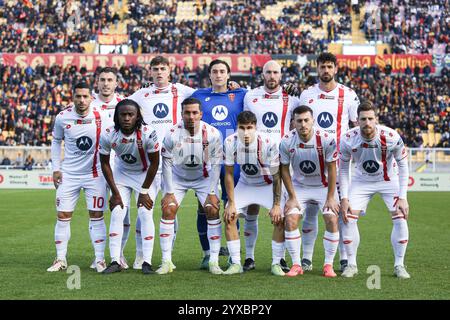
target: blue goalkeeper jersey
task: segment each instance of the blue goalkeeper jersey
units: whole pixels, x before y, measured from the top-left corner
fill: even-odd
[[[207,123],[216,128],[221,132],[223,141],[228,136],[234,133],[237,128],[237,117],[239,113],[243,111],[243,107],[244,97],[247,92],[246,89],[241,88],[234,90],[228,91],[225,93],[217,93],[212,91],[212,88],[197,89],[193,94],[192,97],[197,98],[202,104],[203,115],[202,120]]]

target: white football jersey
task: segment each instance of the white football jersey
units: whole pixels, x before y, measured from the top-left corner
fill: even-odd
[[[98,154],[100,138],[103,122],[102,116],[99,111],[91,107],[89,113],[84,118],[75,111],[75,107],[70,107],[61,112],[56,116],[55,123],[52,134],[54,139],[59,141],[64,140],[64,157],[61,168],[61,171],[67,175],[81,177],[96,177],[102,174]]]
[[[291,164],[293,171],[293,184],[302,186],[319,187],[328,187],[328,178],[327,163],[338,160],[338,155],[336,143],[334,137],[316,127],[315,126],[313,136],[309,141],[305,142],[301,140],[295,128],[284,136],[280,145],[280,153],[281,163],[285,165]]]
[[[168,130],[173,126],[182,121],[181,116],[181,104],[184,100],[192,95],[195,90],[179,83],[169,84],[167,88],[159,89],[153,84],[147,88],[140,89],[128,97],[136,102],[140,105],[143,118],[145,123],[152,126],[156,130],[160,144],[161,144]],[[162,169],[162,161],[160,161],[159,173]]]
[[[270,136],[270,137],[274,142],[279,143],[286,132],[289,132],[292,110],[298,106],[300,102],[297,97],[290,96],[281,89],[273,93],[267,93],[263,85],[247,92],[244,99],[244,109],[252,112],[256,115],[257,121],[257,130],[262,133]]]
[[[131,172],[139,174],[139,173],[146,172],[150,164],[148,153],[153,153],[159,151],[160,145],[155,129],[150,126],[146,125],[139,130],[128,136],[124,135],[121,130],[116,131],[113,127],[106,128],[101,135],[99,152],[104,155],[110,154],[112,149],[116,152],[115,162],[115,170]]]
[[[241,171],[240,181],[249,185],[266,185],[272,183],[270,168],[279,166],[279,157],[278,144],[271,139],[270,137],[259,132],[256,132],[256,138],[247,148],[241,140],[239,140],[238,133],[228,136],[224,143],[225,165],[232,166],[239,163]]]
[[[308,106],[313,110],[313,114],[315,121],[315,125],[334,137],[339,147],[341,136],[349,130],[349,121],[357,122],[357,109],[359,105],[359,100],[355,92],[351,89],[339,83],[334,90],[327,92],[323,91],[319,88],[319,84],[315,84],[302,92],[300,98],[300,104]]]
[[[204,177],[208,177],[211,169],[211,164],[221,164],[223,157],[223,151],[222,138],[219,130],[201,120],[200,129],[194,136],[190,136],[189,131],[184,128],[183,121],[169,129],[163,141],[163,145],[161,151],[162,156],[173,160],[173,174],[181,179],[188,180],[196,180]]]
[[[361,135],[359,127],[354,128],[347,132],[342,138],[340,152],[340,160],[348,162],[352,159],[356,165],[356,169],[353,176],[353,181],[371,182],[382,181],[391,181],[398,178],[398,174],[395,160],[399,161],[408,156],[408,153],[400,136],[395,130],[381,125],[376,125],[376,135],[374,139],[370,141],[364,139]]]
[[[112,126],[114,126],[114,118],[115,108],[118,102],[119,102],[124,99],[125,99],[125,97],[115,92],[113,97],[109,102],[105,102],[100,99],[98,95],[98,94],[93,95],[93,99],[91,103],[91,105],[104,114],[103,118],[105,122],[104,124],[104,128],[108,128]]]

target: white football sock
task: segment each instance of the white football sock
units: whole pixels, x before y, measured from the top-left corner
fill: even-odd
[[[127,241],[129,237],[130,229],[130,210],[131,209],[127,208],[127,212],[124,219],[123,226],[123,231],[121,247],[121,256],[125,256],[123,252],[126,245]]]
[[[135,236],[136,244],[136,257],[141,257],[141,259],[143,255],[142,250],[142,245],[141,226],[141,222],[139,216],[140,215],[137,215],[136,224],[136,232]]]
[[[339,232],[332,233],[327,231],[324,232],[323,242],[325,255],[325,259],[324,264],[329,264],[333,265],[334,257],[335,257],[339,242]]]
[[[222,232],[221,225],[221,220],[219,219],[215,219],[213,220],[207,220],[207,235],[209,243],[210,251],[210,262],[214,262],[212,263],[218,262],[221,243],[221,236]]]
[[[358,245],[359,247],[360,237],[359,232],[357,224],[358,219],[357,216],[347,214],[348,218],[348,223],[342,225],[343,240],[348,259],[348,265],[357,265],[356,260]]]
[[[172,251],[174,247],[177,234],[177,233],[179,226],[177,217],[175,218],[174,227],[174,233],[172,241]]]
[[[240,239],[236,239],[238,240],[227,241],[227,245],[231,259],[233,264],[241,264],[240,247]]]
[[[121,245],[123,230],[123,223],[125,215],[126,215],[127,207],[121,208],[120,206],[116,206],[111,213],[111,217],[109,235],[109,246],[110,250],[111,260],[120,263],[121,249]]]
[[[302,224],[302,258],[311,261],[313,257],[314,247],[318,232],[318,206],[307,206],[305,211],[305,215]]]
[[[300,257],[301,237],[299,229],[295,229],[297,230],[290,231],[286,231],[284,232],[285,238],[285,246],[292,259],[292,264],[296,264],[300,265],[301,264]]]
[[[106,227],[103,215],[101,218],[90,218],[89,223],[89,231],[91,239],[92,244],[94,248],[95,253],[96,261],[104,261],[104,254],[106,243]]]
[[[347,254],[345,250],[345,246],[343,242],[343,233],[341,232],[343,223],[341,215],[338,220],[338,224],[339,234],[340,235],[338,247],[339,253],[339,259],[342,260],[348,260]]]
[[[175,220],[167,220],[161,219],[160,222],[160,243],[162,254],[162,260],[163,262],[168,261],[172,261],[171,257],[173,240],[174,232],[174,226]]]
[[[255,261],[254,253],[257,239],[258,235],[258,215],[248,215],[245,219],[244,230],[245,241],[246,253],[246,259],[250,258]]]
[[[272,265],[281,263],[280,262],[280,261],[283,257],[285,249],[284,242],[277,242],[273,240],[272,241],[272,256],[273,262],[272,260]]]
[[[68,243],[70,239],[71,233],[70,224],[71,218],[66,219],[62,219],[58,218],[55,227],[55,242],[57,255],[57,259],[62,260],[66,260],[67,251]]]
[[[144,207],[138,208],[138,213],[141,223],[142,252],[143,261],[152,264],[152,258],[154,243],[155,227],[153,219],[153,210],[149,210]]]
[[[394,266],[400,265],[403,266],[404,264],[404,259],[408,241],[409,239],[409,232],[407,222],[403,217],[403,215],[392,216],[393,226],[391,237],[391,241],[394,253],[395,261]]]

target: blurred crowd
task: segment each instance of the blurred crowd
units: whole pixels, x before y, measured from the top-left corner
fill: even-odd
[[[365,31],[367,39],[376,41],[380,41],[391,44],[392,53],[421,54],[437,54],[450,53],[450,49],[448,45],[450,34],[450,8],[448,0],[371,0],[365,2],[365,14],[363,18],[360,22],[360,27]]]

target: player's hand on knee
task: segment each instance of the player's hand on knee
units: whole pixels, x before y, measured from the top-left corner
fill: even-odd
[[[349,202],[347,198],[343,198],[341,201],[340,208],[340,212],[342,216],[342,219],[345,224],[349,223],[348,222],[347,214],[350,213],[351,215],[352,211]]]
[[[297,200],[292,198],[289,198],[286,203],[284,207],[284,215],[286,216],[290,214],[292,210],[296,210],[296,209],[300,212],[301,212],[301,208]]]
[[[57,171],[53,172],[53,182],[56,189],[57,189],[62,182],[62,172],[60,171]]]
[[[272,223],[277,224],[279,224],[282,219],[282,214],[281,207],[278,205],[274,205],[269,212],[269,215],[271,218]]]
[[[237,215],[236,209],[234,204],[229,202],[227,207],[225,208],[223,218],[224,222],[228,223],[229,224],[236,219]]]
[[[143,207],[144,207],[149,210],[151,210],[153,207],[153,201],[149,195],[150,194],[144,194],[140,193],[138,197],[137,206],[138,208]]]
[[[237,82],[233,81],[229,81],[228,84],[228,90],[235,90],[240,88],[240,86]]]
[[[112,194],[109,200],[110,210],[112,212],[116,206],[120,206],[123,210],[124,207],[120,194],[112,193]]]
[[[407,220],[409,215],[409,205],[406,199],[398,199],[396,207],[396,214],[403,214],[403,215],[406,221]]]
[[[327,212],[332,211],[335,215],[339,215],[339,212],[340,208],[339,203],[333,198],[329,198],[331,199],[327,199],[323,208],[322,209],[323,212]]]

